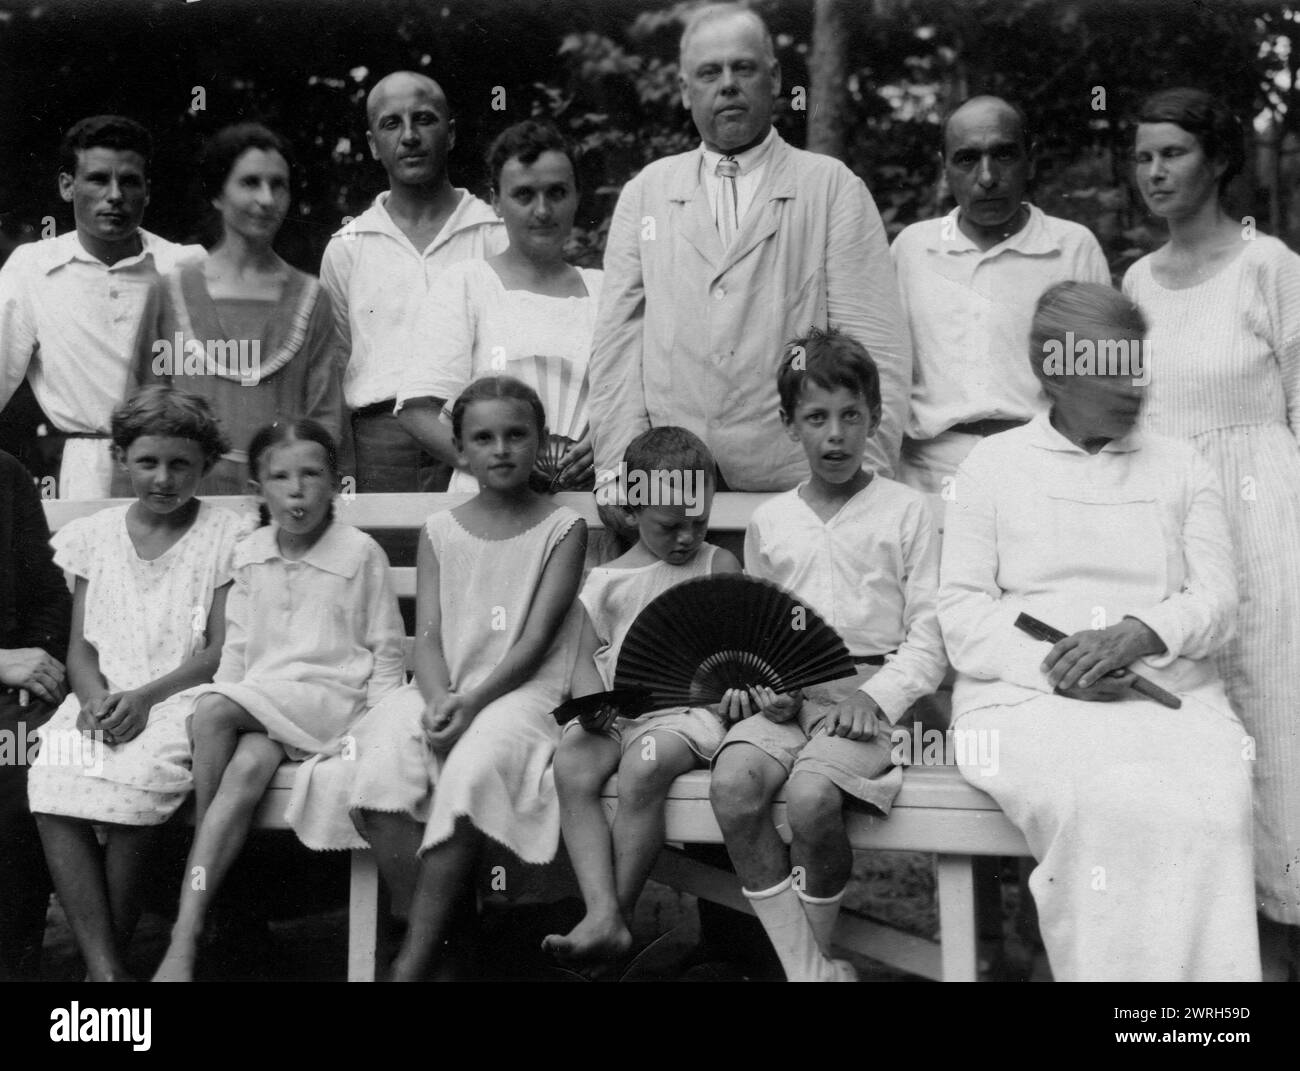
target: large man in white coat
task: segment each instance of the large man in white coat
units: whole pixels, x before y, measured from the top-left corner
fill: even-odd
[[[835,325],[864,344],[879,366],[883,400],[882,427],[867,450],[870,467],[890,476],[896,468],[911,376],[910,347],[882,221],[866,186],[838,160],[793,148],[771,126],[781,78],[770,35],[758,15],[736,4],[719,4],[699,10],[682,35],[680,83],[682,95],[703,141],[699,148],[650,164],[624,187],[612,222],[605,257],[606,276],[590,366],[592,427],[597,471],[614,472],[628,441],[650,426],[681,425],[703,437],[717,459],[724,489],[754,491],[788,489],[808,474],[802,451],[781,430],[775,375],[785,342],[815,326]]]

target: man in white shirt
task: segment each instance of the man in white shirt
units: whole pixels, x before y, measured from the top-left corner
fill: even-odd
[[[370,208],[335,234],[325,250],[320,279],[332,298],[338,329],[349,355],[343,383],[355,440],[358,490],[365,492],[406,492],[444,489],[449,475],[397,421],[395,400],[407,363],[420,359],[421,342],[415,328],[432,284],[442,270],[463,260],[499,254],[507,243],[503,225],[488,205],[465,189],[452,187],[447,172],[447,157],[455,142],[455,122],[442,89],[426,75],[397,71],[380,80],[367,99],[368,141],[373,157],[385,167],[391,187]],[[419,399],[406,404],[430,406],[437,414],[446,399]]]
[[[17,248],[0,271],[0,406],[7,404],[26,375],[49,425],[55,455],[62,448],[57,490],[60,498],[106,498],[114,481],[109,435],[110,414],[132,389],[130,368],[142,327],[149,294],[156,280],[189,256],[202,256],[201,246],[180,246],[149,233],[140,226],[150,195],[148,171],[153,145],[148,131],[131,119],[110,115],[86,118],[70,128],[61,146],[58,180],[61,197],[73,206],[76,231]]]
[[[769,33],[757,13],[735,4],[718,4],[697,11],[682,36],[680,87],[702,141],[701,148],[651,163],[623,188],[611,225],[605,259],[605,278],[590,364],[592,433],[598,474],[614,470],[628,442],[649,426],[681,425],[702,437],[716,458],[725,490],[787,490],[809,474],[803,452],[782,433],[774,378],[787,340],[805,335],[811,326],[836,326],[864,345],[879,367],[883,400],[882,428],[868,448],[867,464],[887,476],[895,470],[910,377],[910,349],[880,215],[864,183],[837,160],[788,146],[771,125],[781,76]]]
[[[1022,110],[1000,98],[980,95],[962,104],[944,121],[941,167],[958,206],[946,216],[914,223],[900,233],[892,247],[903,308],[910,328],[913,350],[911,397],[900,468],[902,481],[934,496],[938,522],[957,467],[982,437],[1023,424],[1046,407],[1045,395],[1024,357],[1035,300],[1053,283],[1072,280],[1111,284],[1109,269],[1096,238],[1082,225],[1047,215],[1023,200],[1032,173],[1030,133]]]

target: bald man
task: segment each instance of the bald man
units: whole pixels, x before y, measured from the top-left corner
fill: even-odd
[[[1023,199],[1032,174],[1032,140],[1023,111],[995,96],[976,96],[948,115],[941,129],[940,165],[957,206],[946,216],[912,224],[900,233],[892,247],[903,307],[911,333],[913,356],[911,398],[900,468],[901,481],[930,495],[938,523],[957,468],[980,439],[1023,424],[1046,408],[1046,396],[1025,359],[1029,328],[1037,298],[1051,285],[1068,279],[1111,285],[1110,271],[1095,236],[1082,225],[1049,216]]]
[[[883,407],[880,430],[867,447],[867,464],[886,476],[894,473],[910,381],[910,350],[881,217],[863,182],[838,160],[790,147],[771,126],[781,76],[769,33],[758,14],[731,3],[698,10],[682,35],[679,86],[702,143],[697,149],[651,163],[624,187],[611,224],[605,258],[605,277],[590,366],[590,413],[598,473],[613,473],[629,441],[649,426],[680,425],[702,437],[716,458],[724,488],[745,491],[786,490],[809,475],[803,452],[783,431],[775,376],[787,340],[833,324],[867,348],[879,367]]]
[[[421,305],[431,297],[431,285],[445,268],[466,259],[494,256],[508,244],[503,225],[489,206],[466,190],[450,185],[446,160],[455,143],[455,121],[443,90],[428,76],[406,71],[389,74],[374,86],[367,99],[367,139],[373,158],[384,166],[390,186],[371,207],[334,234],[324,254],[320,279],[333,300],[337,326],[349,356],[344,377],[344,399],[351,410],[357,460],[357,489],[365,493],[444,490],[450,471],[436,463],[397,421],[395,396],[406,364],[419,358],[420,343],[415,327]],[[436,415],[445,399],[423,399],[411,404],[427,405]]]

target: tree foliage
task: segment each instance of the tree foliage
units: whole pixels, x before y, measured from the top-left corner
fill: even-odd
[[[365,144],[363,97],[379,75],[403,67],[430,72],[445,85],[459,125],[452,180],[484,193],[482,152],[498,128],[532,114],[552,115],[584,148],[584,197],[573,255],[584,263],[598,263],[609,216],[621,185],[646,162],[696,143],[677,89],[677,39],[690,4],[655,0],[89,0],[0,0],[0,212],[0,225],[11,241],[36,236],[51,216],[62,231],[72,224],[53,183],[57,145],[65,128],[84,115],[117,110],[145,121],[159,141],[148,226],[174,238],[196,235],[203,206],[193,197],[194,160],[203,138],[227,122],[259,118],[291,138],[297,158],[294,218],[282,234],[285,256],[314,271],[325,243],[344,217],[360,212],[385,183]],[[1142,96],[1160,87],[1193,83],[1221,95],[1244,117],[1261,117],[1250,165],[1235,189],[1236,210],[1300,245],[1300,82],[1300,11],[1281,2],[1193,0],[839,0],[846,68],[842,122],[844,160],[867,181],[892,232],[947,207],[937,168],[938,120],[944,108],[973,92],[994,92],[1019,100],[1030,114],[1041,146],[1034,199],[1047,211],[1084,222],[1097,231],[1117,269],[1159,241],[1128,181],[1132,114]],[[773,32],[784,79],[777,126],[790,142],[804,145],[809,108],[815,108],[814,0],[755,0]]]

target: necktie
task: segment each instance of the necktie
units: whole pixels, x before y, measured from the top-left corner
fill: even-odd
[[[739,164],[733,156],[725,156],[716,165],[715,174],[719,177],[717,223],[724,250],[729,247],[738,228],[738,193],[735,180],[739,170]]]

